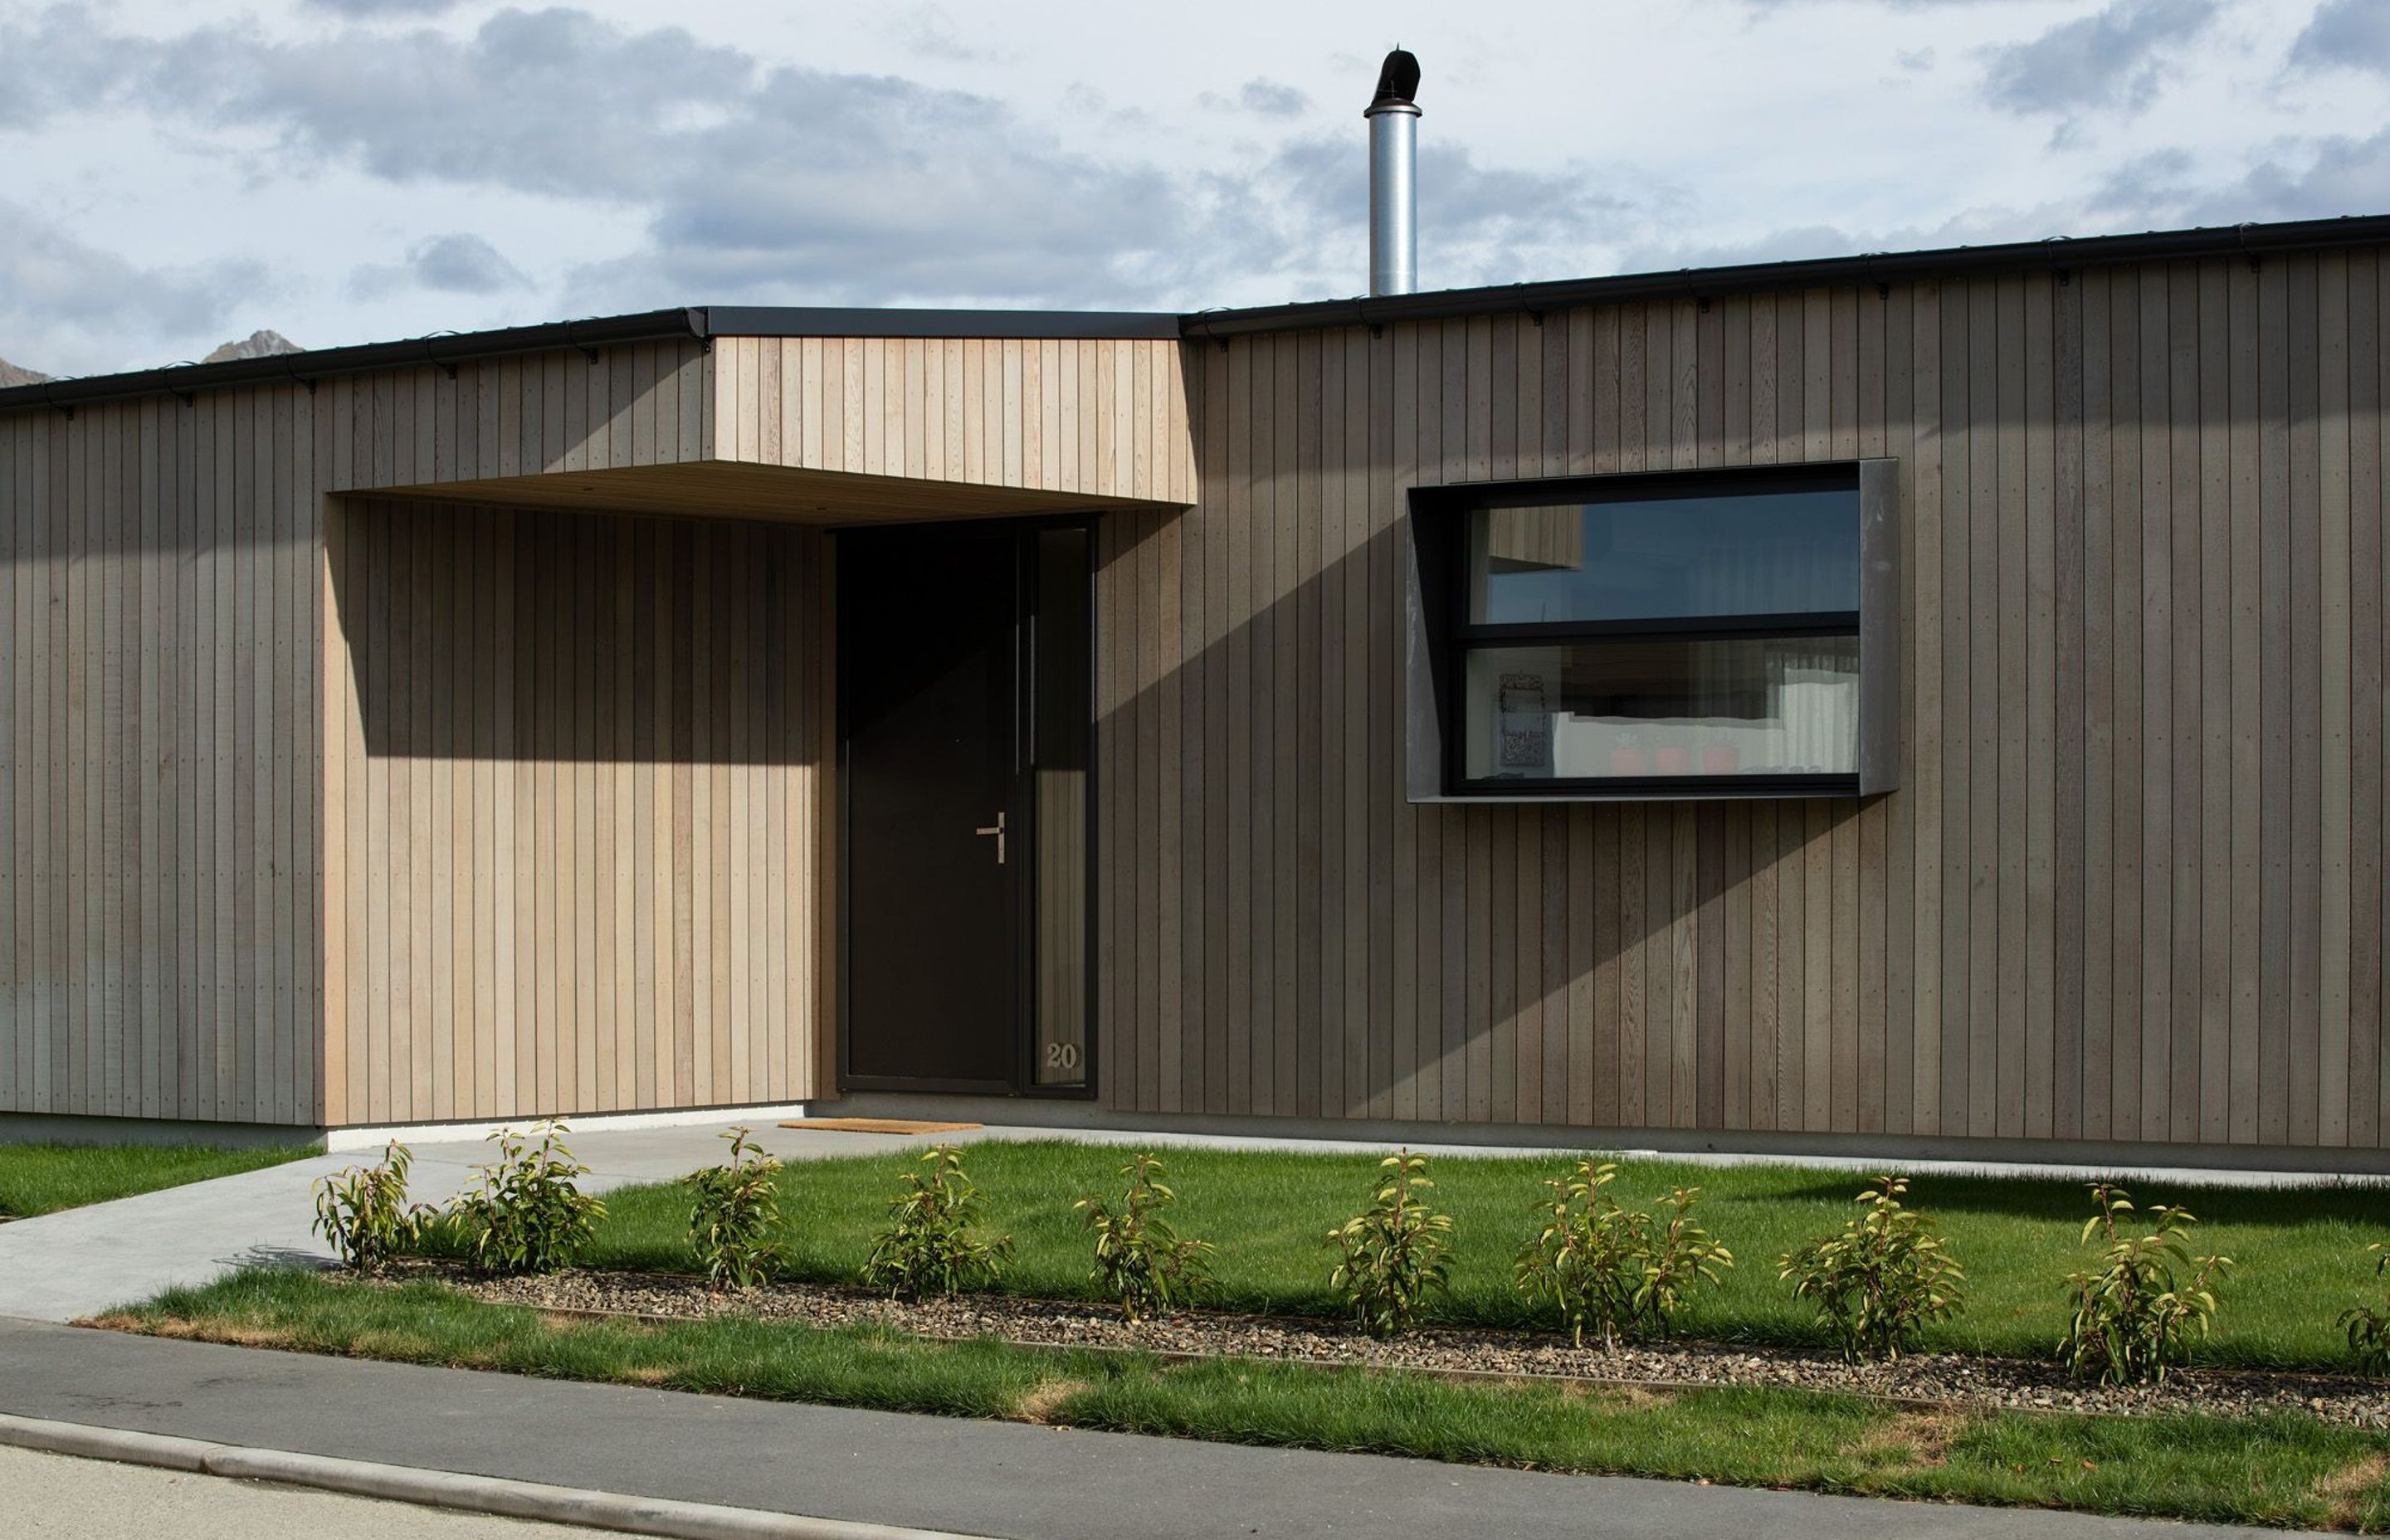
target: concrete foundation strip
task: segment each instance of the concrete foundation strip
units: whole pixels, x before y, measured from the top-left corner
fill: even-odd
[[[365,1497],[680,1540],[968,1540],[955,1534],[671,1500],[275,1450],[258,1449],[172,1436],[0,1414],[0,1444],[220,1477],[272,1482]]]

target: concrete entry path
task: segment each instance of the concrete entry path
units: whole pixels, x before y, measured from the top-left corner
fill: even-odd
[[[828,1518],[1028,1540],[1193,1540],[1216,1536],[1367,1535],[1372,1540],[1444,1540],[1452,1535],[1504,1536],[1506,1540],[1702,1540],[1734,1533],[1799,1540],[2211,1540],[2279,1532],[2143,1522],[2080,1515],[1886,1502],[1642,1480],[1577,1477],[732,1399],[172,1341],[30,1323],[0,1322],[0,1412],[302,1453]]]

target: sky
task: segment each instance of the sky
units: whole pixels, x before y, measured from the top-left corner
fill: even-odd
[[[1420,58],[1420,287],[1433,289],[1761,260],[2390,211],[2390,0],[1574,0],[974,4],[962,0],[593,0],[540,8],[477,0],[0,1],[0,357],[58,375],[170,364],[263,327],[318,347],[692,303],[865,304],[1189,310],[1350,295],[1366,287],[1366,107],[1383,51],[1399,43]]]

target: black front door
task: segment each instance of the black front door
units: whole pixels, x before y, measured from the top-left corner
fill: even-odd
[[[1085,830],[1069,825],[1084,815],[1086,542],[1082,528],[940,524],[842,533],[839,537],[839,693],[845,820],[844,1084],[853,1088],[1000,1092],[1072,1089],[1085,1084],[1083,990],[1068,971],[1083,961]],[[1068,1074],[1032,1065],[1033,1059],[1068,1062]]]

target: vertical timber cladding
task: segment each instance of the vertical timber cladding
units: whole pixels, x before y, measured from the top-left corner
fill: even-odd
[[[1100,1040],[1107,1102],[1141,1110],[1469,1120],[1617,1128],[1733,1129],[2382,1148],[2384,1101],[2384,429],[2390,261],[2364,248],[2316,255],[2184,262],[1583,309],[1192,341],[1184,350],[1203,490],[1190,512],[1108,517],[1099,551]],[[1871,800],[1462,806],[1404,802],[1400,517],[1410,484],[1882,456],[1900,462],[1906,571],[1900,790]]]
[[[623,516],[353,497],[337,503],[328,520],[329,571],[340,627],[326,694],[342,731],[326,761],[331,942],[346,993],[327,1046],[333,1121],[357,1123],[783,1101],[816,1094],[816,863],[828,752],[826,652],[812,630],[826,581],[826,540],[818,530],[756,521]]]
[[[0,415],[0,1111],[313,1123],[319,1094],[314,651],[321,622],[314,509],[328,448],[315,398],[293,385],[225,392]]]

